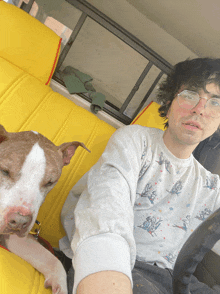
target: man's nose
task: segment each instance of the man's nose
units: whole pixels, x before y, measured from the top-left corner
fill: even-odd
[[[197,105],[191,109],[192,114],[193,113],[197,113],[199,115],[203,114],[205,111],[205,106],[207,102],[207,99],[205,98],[200,98],[200,99]]]

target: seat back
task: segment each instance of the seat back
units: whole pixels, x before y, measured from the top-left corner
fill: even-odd
[[[59,55],[61,42],[61,38],[54,33],[54,32],[39,21],[22,10],[13,5],[0,0],[0,21],[1,25],[0,34],[0,57],[1,57],[39,79],[43,83],[48,85],[54,72]]]

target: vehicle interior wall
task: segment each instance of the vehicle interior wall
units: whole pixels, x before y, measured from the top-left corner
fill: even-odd
[[[193,0],[184,2],[173,0],[166,1],[116,0],[89,0],[87,1],[139,39],[146,44],[172,65],[187,58],[204,57],[219,57],[220,45],[218,36],[220,28],[220,24],[217,20],[220,6],[217,0],[205,1]],[[144,57],[115,36],[98,25],[93,20],[88,19],[65,60],[60,70],[69,65],[93,77],[93,84],[97,91],[103,93],[116,106],[120,107],[130,92],[139,76],[148,63]],[[67,42],[82,13],[77,9],[64,0],[55,0],[51,1],[41,0],[36,0],[35,7],[31,13],[38,19],[49,26],[59,35],[63,38],[62,50]],[[149,88],[158,73],[158,68],[153,65],[149,75],[145,78],[125,112],[130,116]],[[86,109],[90,110],[90,103],[84,100],[79,95],[70,95],[65,87],[53,80],[50,84],[52,88]],[[117,128],[124,125],[101,110],[97,116]],[[143,107],[152,101],[156,101],[156,87]],[[6,1],[17,5],[23,1],[17,0]],[[220,174],[220,160],[214,172]],[[166,76],[164,75],[160,81]],[[57,22],[61,23],[61,26]]]
[[[145,43],[156,52],[173,65],[178,62],[185,59],[197,57],[197,54],[192,51],[165,30],[163,29],[164,25],[159,25],[148,17],[148,15],[144,14],[145,10],[138,9],[136,3],[141,1],[117,0],[106,1],[94,0],[88,0],[87,2],[91,4],[106,15],[139,39]],[[37,2],[44,9],[46,13],[64,24],[71,29],[73,29],[76,21],[79,19],[80,15],[77,11],[78,10],[64,0],[55,0],[51,1],[39,0]],[[115,40],[104,39],[106,46],[107,50],[109,46]],[[89,23],[88,26],[92,26],[91,30],[97,30],[97,27],[93,24]],[[182,9],[183,3],[177,0],[179,9]],[[154,1],[142,1],[149,5],[152,6]],[[160,2],[160,6],[158,2],[157,8],[161,14],[162,7]],[[129,56],[130,52],[128,50],[124,53]],[[130,58],[134,58],[131,54]],[[100,39],[101,35],[99,35]]]
[[[96,91],[105,95],[107,100],[117,107],[120,108],[133,88],[137,80],[149,61],[135,50],[93,20],[88,18],[82,28],[71,48],[60,69],[61,71],[67,66],[71,66],[91,76],[94,79],[92,83]],[[126,0],[99,1],[91,0],[86,2],[88,2],[150,47],[162,57],[173,65],[177,62],[184,59],[197,57],[196,55],[185,46],[148,18],[135,7]],[[44,1],[46,0],[37,0],[38,10],[35,17],[52,28],[58,34],[62,36],[62,49],[67,42],[70,35],[74,29],[82,13],[82,12],[64,0]],[[161,70],[157,67],[153,65],[148,74],[143,81],[128,106],[124,112],[127,116],[131,117]],[[150,95],[142,109],[152,101],[156,101],[156,92],[157,88],[155,88]],[[51,18],[57,21],[65,27],[62,27],[57,24],[53,24]],[[166,76],[165,74],[159,82]]]
[[[217,0],[205,1],[193,0],[184,2],[173,0],[166,1],[120,0],[107,1],[103,0],[88,0],[87,2],[92,5],[148,46],[172,65],[187,58],[204,57],[218,57],[220,48],[219,35],[220,21],[217,13],[220,9],[220,4]],[[92,77],[92,83],[97,92],[104,94],[107,100],[116,107],[120,108],[133,88],[137,80],[149,61],[138,52],[92,19],[87,18],[65,59],[60,68],[61,72],[66,66],[71,66]],[[62,51],[68,40],[83,13],[65,0],[56,0],[50,1],[38,0],[34,3],[35,7],[29,13],[47,25],[62,37]],[[160,70],[157,66],[153,65],[124,112],[130,118],[157,76]],[[77,95],[70,95],[65,87],[52,79],[51,87],[76,103],[89,110],[91,104]],[[101,110],[97,115],[101,118],[117,128],[124,124]],[[153,90],[142,109],[152,101],[157,102],[156,96],[157,86]],[[21,0],[8,0],[18,6]],[[216,168],[215,172],[220,174],[220,164]],[[166,77],[165,73],[159,81],[159,83]]]

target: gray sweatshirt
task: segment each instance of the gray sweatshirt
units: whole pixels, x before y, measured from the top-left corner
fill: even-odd
[[[124,127],[116,131],[109,141],[105,151],[95,166],[89,171],[87,185],[76,206],[73,218],[73,210],[70,210],[63,223],[69,239],[75,271],[74,294],[80,281],[90,274],[106,270],[111,270],[121,272],[128,276],[132,282],[131,272],[136,259],[151,264],[155,262],[160,267],[173,269],[178,253],[186,240],[199,224],[220,206],[219,191],[219,176],[209,173],[192,155],[187,159],[180,159],[176,157],[168,150],[163,141],[163,130],[134,125]]]

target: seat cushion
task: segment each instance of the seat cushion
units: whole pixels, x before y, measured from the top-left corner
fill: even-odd
[[[0,248],[0,261],[1,259],[0,268],[0,293],[9,294],[52,294],[51,288],[45,289],[44,284],[44,276],[35,269],[28,263],[19,257],[14,254],[9,252],[4,249]]]

